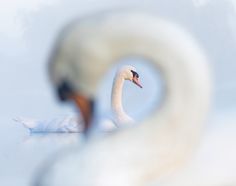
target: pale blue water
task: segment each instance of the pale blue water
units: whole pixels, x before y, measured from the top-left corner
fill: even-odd
[[[76,112],[68,105],[62,105],[57,102],[48,80],[46,71],[48,55],[55,38],[62,26],[77,15],[84,15],[95,10],[100,10],[112,7],[124,7],[128,5],[133,5],[148,9],[152,12],[165,17],[182,25],[194,35],[205,50],[209,58],[213,76],[214,86],[212,108],[206,130],[206,135],[214,133],[215,137],[219,134],[217,142],[221,141],[226,146],[225,150],[231,152],[233,147],[232,143],[235,130],[234,126],[236,109],[236,76],[235,72],[236,66],[235,60],[236,42],[236,1],[206,0],[181,0],[177,1],[165,0],[157,1],[153,0],[141,1],[130,0],[125,2],[108,1],[90,1],[86,2],[61,0],[48,5],[13,4],[15,3],[3,5],[0,14],[0,19],[2,23],[0,27],[0,56],[1,61],[0,76],[0,101],[1,105],[0,120],[0,184],[6,186],[28,186],[31,182],[32,176],[47,157],[59,149],[75,144],[81,139],[76,135],[58,135],[47,136],[29,135],[28,130],[17,124],[11,119],[17,116],[27,116],[40,119],[51,118],[69,113]],[[152,108],[153,100],[160,101],[162,89],[160,77],[154,78],[152,69],[144,67],[139,62],[136,67],[140,75],[144,87],[141,91],[131,83],[125,83],[124,105],[128,113],[134,117],[146,115],[148,109]],[[110,91],[101,94],[101,110],[107,111],[109,104],[107,100]],[[106,79],[103,90],[110,90],[111,84],[111,78]],[[234,162],[230,160],[227,164],[230,171]],[[112,78],[113,69],[107,76]],[[132,58],[125,63],[134,63]],[[157,84],[158,80],[161,86],[152,86]],[[222,155],[221,159],[226,157]]]

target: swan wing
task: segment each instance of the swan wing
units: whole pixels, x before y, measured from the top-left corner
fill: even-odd
[[[82,124],[82,118],[79,118],[75,116],[67,115],[69,116],[61,116],[50,119],[37,120],[37,119],[23,117],[19,117],[14,119],[15,121],[22,124],[22,125],[30,130],[30,132],[35,133],[40,133],[59,132],[81,132],[83,131]]]

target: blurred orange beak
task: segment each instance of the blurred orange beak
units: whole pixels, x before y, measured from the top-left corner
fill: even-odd
[[[79,94],[75,94],[77,95],[72,95],[71,97],[72,99],[75,103],[78,109],[79,109],[84,121],[84,133],[86,133],[88,131],[90,127],[93,109],[90,103],[92,102],[87,98]]]
[[[136,76],[134,77],[133,78],[132,82],[141,88],[143,88],[138,78]]]

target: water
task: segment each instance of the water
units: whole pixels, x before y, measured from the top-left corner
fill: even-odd
[[[6,186],[29,186],[39,167],[44,164],[45,159],[64,148],[73,147],[81,142],[81,136],[76,134],[42,135],[30,135],[27,130],[12,120],[15,116],[23,116],[41,119],[52,118],[62,115],[77,112],[68,105],[62,105],[57,102],[47,76],[47,60],[53,43],[58,32],[64,24],[78,15],[84,15],[95,10],[101,10],[113,7],[123,7],[131,5],[147,8],[161,16],[181,24],[195,36],[203,47],[210,60],[214,79],[213,104],[210,117],[206,125],[204,135],[194,162],[192,162],[186,170],[191,173],[193,179],[223,182],[234,183],[236,162],[235,158],[235,134],[236,92],[235,75],[236,25],[235,21],[236,11],[235,1],[231,0],[226,1],[218,0],[200,0],[158,1],[154,0],[140,1],[110,1],[105,0],[84,2],[80,1],[46,1],[42,0],[27,2],[4,2],[1,7],[0,16],[1,23],[0,46],[1,65],[0,72],[0,83],[1,87],[0,96],[1,109],[0,116],[0,184]],[[126,82],[124,103],[128,113],[134,117],[143,113],[143,118],[148,114],[142,111],[142,98],[147,92],[161,97],[161,86],[151,89],[153,78],[149,76],[148,69],[142,68],[139,64],[138,69],[144,84],[144,89],[139,91]],[[145,109],[151,108],[154,97],[150,96]],[[106,111],[110,103],[103,101],[102,110]],[[110,79],[105,86],[110,87]],[[107,98],[107,92],[101,100]]]

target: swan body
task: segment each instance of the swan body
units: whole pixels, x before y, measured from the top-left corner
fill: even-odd
[[[92,99],[96,97],[95,93],[101,77],[116,60],[131,55],[138,56],[148,59],[153,68],[160,69],[165,80],[166,85],[165,89],[166,93],[161,108],[156,107],[149,118],[131,128],[124,129],[110,135],[88,140],[79,150],[54,162],[40,178],[36,179],[36,185],[47,186],[65,185],[70,186],[79,185],[102,186],[146,186],[163,177],[170,176],[172,172],[177,170],[186,162],[198,141],[204,119],[208,110],[210,91],[210,81],[206,58],[204,54],[190,35],[176,25],[155,16],[137,12],[115,12],[88,17],[71,26],[58,43],[57,50],[50,66],[51,80],[56,88],[66,78],[74,87],[78,91]]]
[[[123,85],[126,79],[132,81],[132,75],[131,71],[136,72],[135,67],[126,65],[118,69],[116,74],[114,78],[111,97],[111,106],[113,113],[113,117],[109,116],[106,118],[102,118],[101,119],[99,115],[95,120],[97,124],[96,128],[97,127],[96,131],[111,131],[122,125],[126,125],[134,123],[134,121],[124,110],[122,104],[122,95]],[[59,117],[51,119],[43,120],[38,120],[30,118],[20,117],[13,119],[17,122],[21,123],[33,133],[46,132],[72,132],[70,133],[79,132],[83,132],[83,122],[82,118],[75,115],[71,115],[73,116],[68,115],[68,116]]]
[[[83,120],[74,115],[69,115],[67,116],[57,117],[55,118],[43,120],[39,120],[32,118],[19,117],[14,119],[16,122],[20,123],[32,133],[38,133],[45,132],[49,133],[60,132],[58,133],[65,132],[73,133],[76,132],[82,132],[83,130],[83,125],[79,124],[83,122]]]

